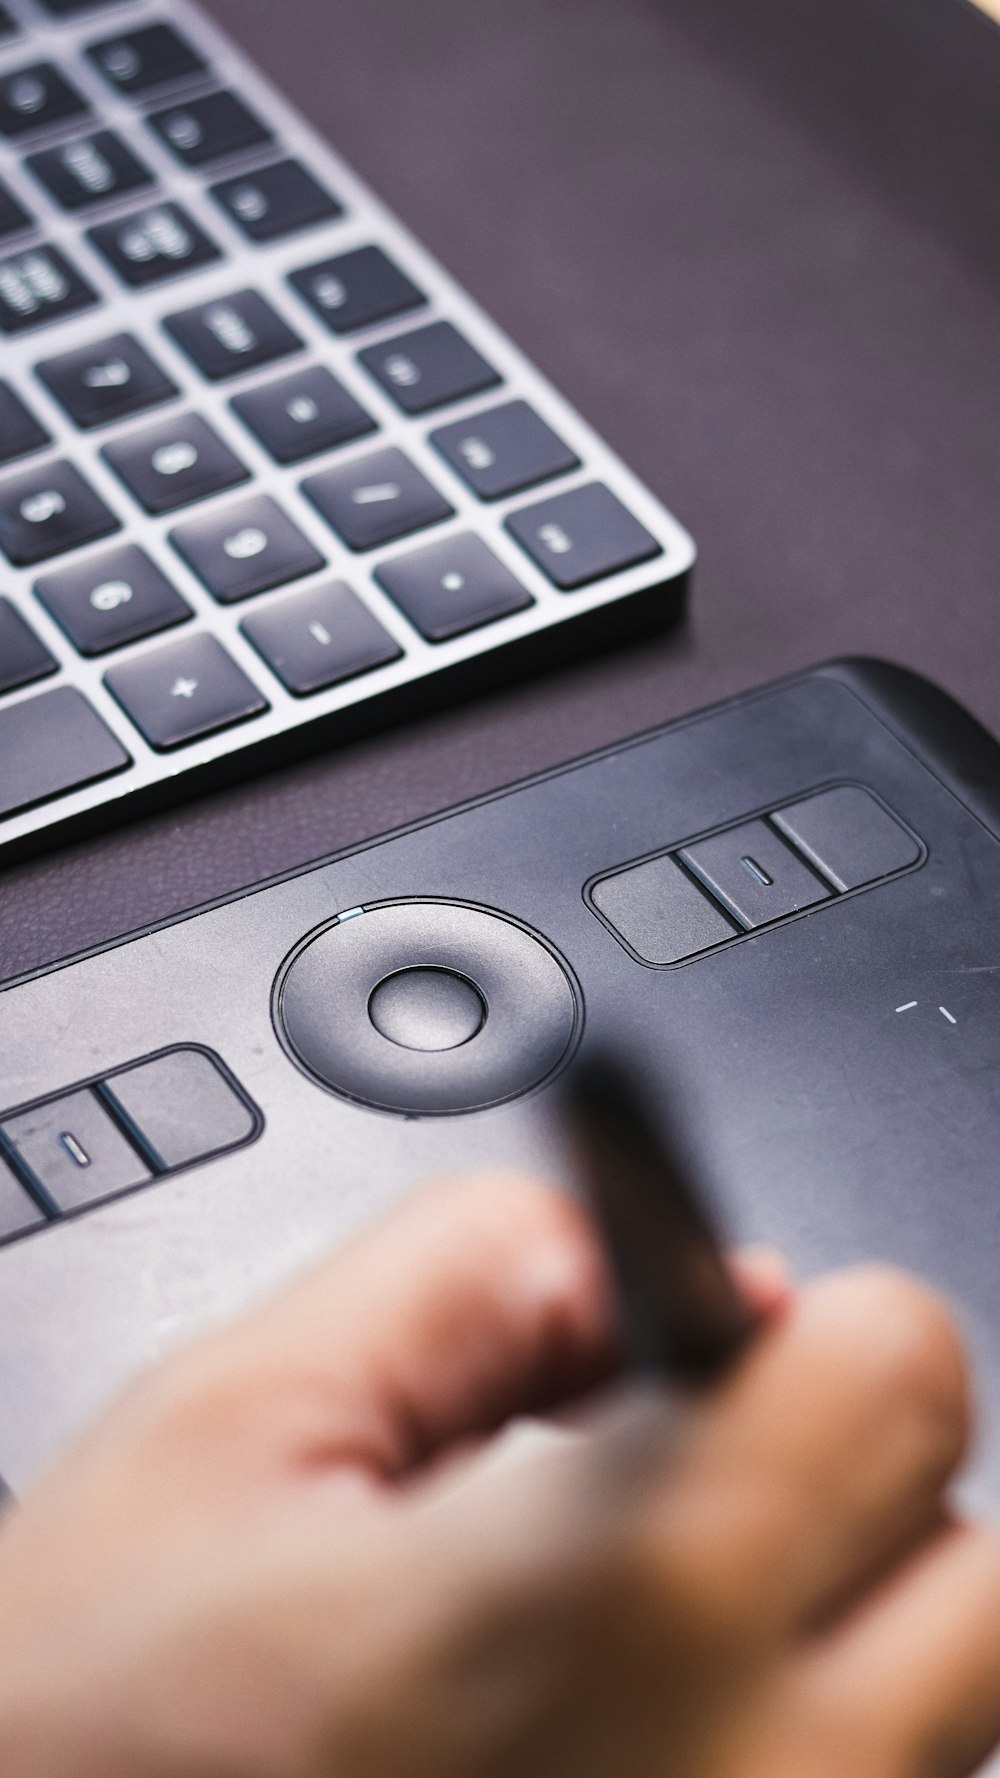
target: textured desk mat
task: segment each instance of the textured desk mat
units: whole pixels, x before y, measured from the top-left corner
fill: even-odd
[[[653,647],[573,668],[0,874],[0,978],[43,964],[794,667],[845,651],[886,654],[935,675],[990,725],[1000,729],[1000,675],[995,669],[1000,551],[1000,30],[962,0],[618,0],[504,0],[501,6],[434,0],[211,0],[211,8],[694,531],[702,551],[689,625]]]

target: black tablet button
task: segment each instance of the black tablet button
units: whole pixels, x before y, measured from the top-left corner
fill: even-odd
[[[105,683],[150,744],[159,751],[168,750],[257,715],[269,708],[265,699],[217,641],[207,634],[196,634],[116,666],[105,675]]]
[[[483,499],[492,500],[524,489],[580,466],[578,457],[527,403],[520,399],[438,429],[430,434],[431,441],[467,484]]]
[[[179,1048],[135,1065],[107,1079],[98,1090],[159,1172],[180,1168],[246,1143],[259,1127],[254,1111],[236,1090],[213,1057],[201,1049]]]
[[[245,425],[256,435],[276,461],[283,464],[297,463],[376,430],[376,422],[325,367],[311,366],[276,382],[233,398],[231,405]]]
[[[511,514],[505,520],[506,528],[559,589],[572,590],[662,554],[662,547],[605,485],[594,483],[568,491]]]
[[[0,757],[4,768],[0,778],[0,815],[8,815],[118,772],[132,763],[129,755],[77,689],[63,685],[0,710]]]
[[[0,463],[8,462],[42,449],[51,442],[50,436],[35,418],[12,388],[6,383],[0,381]]]
[[[87,237],[127,286],[141,288],[177,277],[221,258],[220,250],[185,210],[175,203],[164,202],[90,229]]]
[[[407,1115],[456,1114],[499,1103],[534,1089],[568,1059],[580,1027],[581,1012],[575,987],[559,958],[535,933],[495,910],[447,901],[413,900],[372,905],[307,936],[276,983],[275,1016],[296,1061],[320,1084],[355,1100]]]
[[[273,140],[272,132],[233,92],[223,91],[196,98],[149,116],[146,121],[162,141],[183,164],[196,167],[215,159],[261,146]]]
[[[168,316],[163,325],[208,381],[220,381],[301,350],[304,342],[257,292],[247,290]]]
[[[631,949],[645,962],[662,967],[734,937],[734,927],[707,894],[689,878],[671,857],[664,855],[632,866],[600,880],[590,892],[594,906]]]
[[[337,583],[301,591],[255,612],[242,621],[241,630],[289,691],[304,696],[367,672],[400,658],[404,652],[350,587]]]
[[[118,135],[110,131],[100,131],[61,146],[34,153],[27,158],[27,166],[62,208],[71,212],[127,195],[155,184],[152,174]]]
[[[193,611],[144,551],[131,543],[38,579],[34,593],[83,656],[93,657],[188,620]]]
[[[0,482],[0,547],[15,566],[29,566],[119,530],[119,522],[73,464],[58,461]]]
[[[119,334],[91,345],[38,363],[35,371],[79,428],[87,430],[176,398],[178,389],[132,335]]]
[[[172,511],[249,480],[249,471],[203,418],[191,413],[107,444],[101,453],[146,512],[156,515]]]
[[[0,1240],[6,1240],[25,1233],[44,1224],[47,1220],[45,1213],[20,1183],[5,1161],[0,1158]]]
[[[678,856],[744,929],[752,929],[828,898],[831,892],[764,820],[754,820],[683,849]]]
[[[10,600],[0,595],[0,693],[4,693],[45,677],[56,671],[58,664]]]
[[[431,642],[440,642],[531,606],[532,596],[481,539],[470,533],[460,533],[379,565],[374,577],[420,632]]]
[[[359,360],[401,409],[408,414],[421,414],[499,383],[502,378],[451,323],[441,321],[396,337],[358,353]]]
[[[840,891],[847,891],[914,864],[920,855],[920,844],[869,792],[858,786],[835,786],[777,812],[771,818],[790,841]]]
[[[8,138],[17,138],[34,131],[50,129],[89,112],[89,105],[55,66],[49,63],[39,63],[9,73],[0,78],[0,134]]]
[[[208,71],[205,62],[173,27],[158,24],[119,34],[91,45],[86,53],[103,77],[118,91],[126,95],[144,93],[156,87],[203,75]]]
[[[254,172],[218,183],[210,188],[210,194],[249,239],[256,242],[270,241],[333,219],[342,214],[342,207],[311,173],[297,161],[286,160]]]
[[[487,1009],[480,990],[467,978],[447,969],[414,967],[396,972],[381,981],[373,990],[368,1003],[369,1018],[379,1033],[391,1042],[405,1048],[422,1052],[435,1052],[458,1048],[479,1034],[487,1016]]]
[[[61,1213],[79,1209],[119,1192],[150,1181],[152,1173],[92,1090],[84,1088],[7,1119],[0,1125],[0,1133],[40,1196]]]
[[[389,448],[348,463],[332,467],[303,481],[302,490],[351,550],[362,552],[451,517],[454,509],[399,449]]]
[[[170,541],[220,603],[234,603],[311,573],[325,565],[323,556],[269,496],[260,496],[180,525],[170,535]]]

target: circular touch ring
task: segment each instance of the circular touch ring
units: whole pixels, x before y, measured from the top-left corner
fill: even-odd
[[[544,940],[505,914],[467,903],[417,899],[380,903],[322,926],[304,938],[280,970],[274,989],[274,1023],[295,1060],[318,1084],[365,1104],[406,1115],[447,1115],[487,1108],[537,1087],[569,1057],[581,1026],[581,997],[568,968]]]

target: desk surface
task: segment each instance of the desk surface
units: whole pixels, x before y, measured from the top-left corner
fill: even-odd
[[[757,0],[507,0],[493,7],[443,0],[209,0],[213,11],[693,530],[702,552],[689,625],[671,639],[519,687],[0,874],[0,979],[66,955],[802,664],[849,651],[885,654],[930,673],[1000,730],[1000,676],[995,669],[1000,546],[1000,31],[961,0]]]

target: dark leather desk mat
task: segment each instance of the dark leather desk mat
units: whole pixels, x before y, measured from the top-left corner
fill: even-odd
[[[508,0],[489,6],[454,0],[211,0],[211,8],[695,532],[702,554],[689,626],[653,647],[561,673],[0,874],[0,978],[42,964],[810,661],[845,652],[879,652],[929,672],[1000,730],[997,642],[1000,577],[1000,32],[959,0]]]

